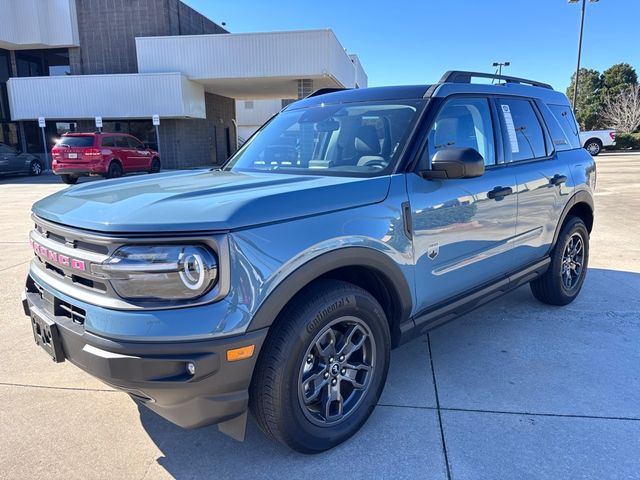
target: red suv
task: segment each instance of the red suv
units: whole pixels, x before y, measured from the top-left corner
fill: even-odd
[[[75,184],[80,176],[87,175],[102,175],[108,178],[121,177],[124,173],[144,171],[151,173],[159,172],[161,167],[159,153],[146,146],[134,136],[118,133],[69,133],[63,135],[52,149],[52,169],[55,174],[59,175],[65,184]]]

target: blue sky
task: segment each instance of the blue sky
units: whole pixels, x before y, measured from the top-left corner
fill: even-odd
[[[217,23],[224,21],[232,33],[263,31],[332,28],[347,52],[358,54],[369,77],[369,86],[435,82],[448,69],[491,71],[493,61],[510,61],[511,65],[504,73],[531,78],[550,83],[557,89],[565,90],[575,69],[580,13],[580,6],[563,0],[405,0],[385,1],[324,0],[320,2],[293,1],[182,0]],[[602,71],[615,63],[626,62],[634,66],[640,75],[640,0],[601,0],[597,3],[587,3],[582,66]]]

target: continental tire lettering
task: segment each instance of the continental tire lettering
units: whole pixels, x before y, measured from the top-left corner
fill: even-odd
[[[339,299],[328,307],[322,309],[307,326],[306,328],[309,333],[311,333],[329,316],[334,312],[339,309],[346,305],[350,305],[355,306],[355,296],[351,295]]]

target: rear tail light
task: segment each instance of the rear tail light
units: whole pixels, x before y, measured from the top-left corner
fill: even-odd
[[[612,141],[615,141],[616,137],[616,132],[609,132],[609,136],[610,135]]]
[[[101,155],[101,150],[96,148],[90,148],[85,150],[84,150],[83,154],[85,155],[83,156],[97,156]]]

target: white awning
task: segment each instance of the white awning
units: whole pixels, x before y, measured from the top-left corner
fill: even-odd
[[[208,92],[239,99],[277,98],[298,98],[298,79],[313,79],[313,90],[328,87],[366,87],[366,76],[357,59],[348,55],[331,30],[321,30],[178,36],[136,38],[138,70],[144,72],[180,71],[191,79],[202,84]]]
[[[180,73],[137,74],[90,75],[10,78],[7,83],[12,120],[29,120],[44,117],[48,119],[75,119],[92,118],[96,116],[119,119],[130,118],[150,118],[154,113],[164,118],[206,118],[203,86],[188,79]]]

